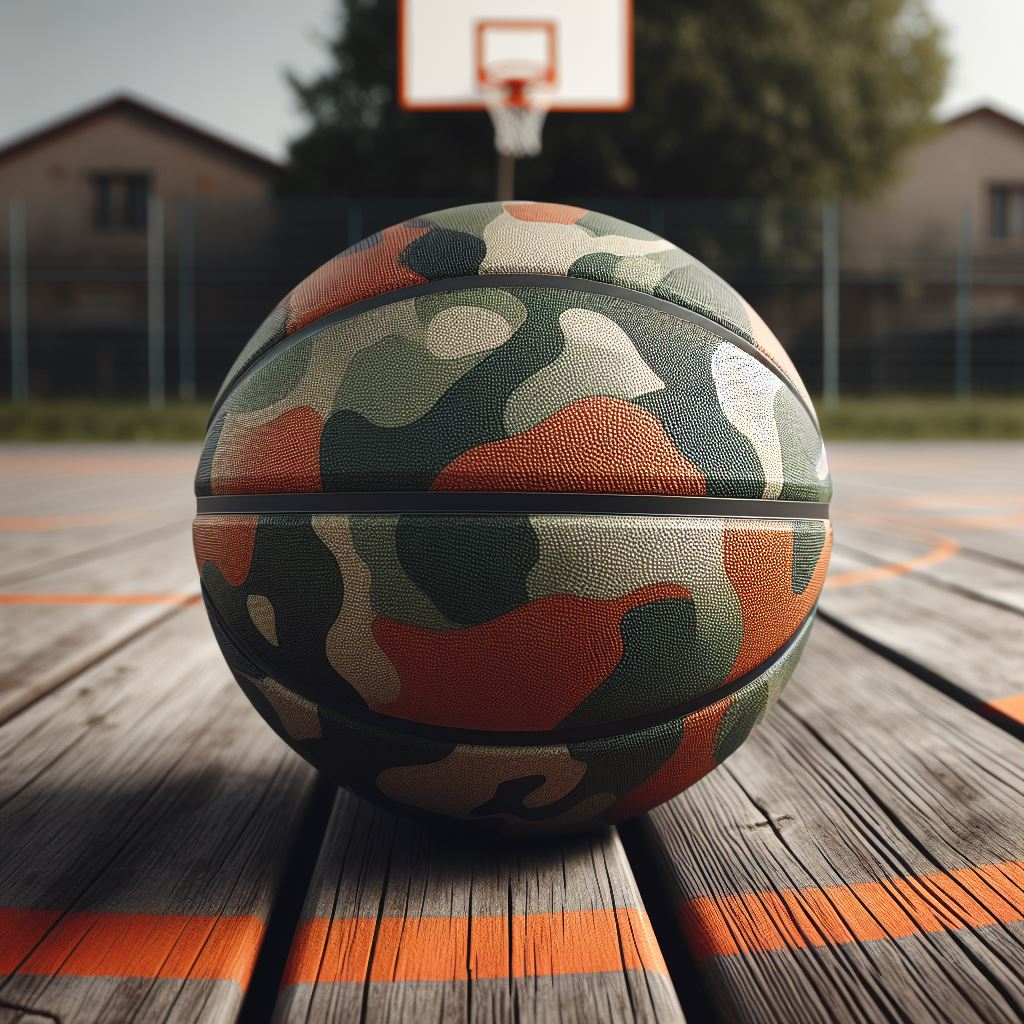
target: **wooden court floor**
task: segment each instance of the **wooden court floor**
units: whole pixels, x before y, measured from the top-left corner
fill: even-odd
[[[0,1022],[498,1021],[941,1022],[1011,1022],[1024,1018],[1024,453],[1022,445],[834,445],[836,547],[820,617],[798,670],[776,707],[738,754],[682,796],[617,832],[570,840],[481,846],[396,819],[328,786],[273,736],[232,682],[205,622],[188,536],[194,450],[165,447],[0,447]]]

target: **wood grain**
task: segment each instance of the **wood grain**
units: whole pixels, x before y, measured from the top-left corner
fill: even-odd
[[[0,662],[0,722],[176,610],[173,597],[198,593],[188,531],[192,504],[190,477],[195,455],[193,446],[6,446],[0,450],[0,469],[6,484],[0,508],[0,640],[5,656]],[[137,603],[114,604],[128,595],[151,595],[151,599]]]
[[[1024,664],[1024,620],[1020,613],[960,589],[954,590],[937,580],[915,573],[838,589],[826,589],[821,602],[822,611],[897,657],[935,677],[935,683],[963,695],[964,700],[984,705],[1024,691],[1021,669]],[[844,547],[833,571],[845,566],[847,571],[870,568],[876,563]]]
[[[198,596],[198,585],[187,527],[181,523],[170,532],[156,534],[139,543],[60,570],[41,574],[14,586],[0,586],[0,646],[5,652],[0,664],[0,722],[33,699],[75,675],[113,649],[175,611],[185,598]],[[139,603],[111,603],[135,596]]]
[[[276,1021],[682,1020],[683,1015],[616,833],[566,841],[494,844],[396,819],[346,794],[337,795],[326,836],[300,829],[314,774],[273,737],[231,682],[199,608],[149,604],[0,604],[0,718],[19,710],[0,730],[0,1022],[235,1021],[248,983],[260,982],[253,995],[277,990]],[[958,554],[913,571],[826,592],[824,610],[887,652],[883,658],[822,622],[780,704],[728,764],[632,828],[657,859],[677,921],[721,1021],[1008,1022],[1024,1017],[1024,758],[1019,740],[892,664],[897,657],[942,681],[963,700],[1023,709],[1024,630],[1020,630],[1024,534],[1003,511],[1017,508],[1021,483],[1007,470],[1020,446],[839,446],[835,453],[837,541],[833,572],[860,572],[920,555],[922,529],[956,539]],[[194,594],[195,576],[187,535],[192,450],[134,447],[0,451],[0,473],[17,484],[0,496],[0,595]],[[266,940],[265,928],[295,844],[320,849],[299,922]],[[255,960],[280,940],[281,963]],[[118,517],[141,492],[146,511]],[[665,932],[660,946],[678,958],[675,935]],[[266,1020],[272,998],[246,1008]]]
[[[238,690],[223,665],[200,608],[191,608],[172,617],[0,728],[0,837],[0,976],[0,1021],[23,1019],[11,1006],[27,1008],[40,1017],[78,1023],[144,1020],[231,1022],[237,1016],[314,773],[272,736]]]
[[[1019,741],[820,622],[793,680],[776,707],[731,760],[683,795],[651,813],[641,828],[657,853],[682,927],[721,1019],[732,1021],[851,1021],[1009,1022],[1024,1013],[1024,764]]]
[[[832,569],[821,604],[823,614],[845,630],[940,689],[1018,733],[1024,718],[1024,488],[1012,467],[1024,461],[1024,446],[1016,444],[840,446],[833,461],[837,478],[836,539]]]
[[[981,599],[997,607],[1024,614],[1024,568],[982,556],[955,543],[956,548],[950,556],[914,566],[915,575],[932,583],[942,585],[950,591]],[[874,566],[901,565],[915,561],[920,562],[931,552],[941,547],[942,536],[925,531],[911,534],[883,525],[868,526],[861,523],[843,523],[841,543],[836,546],[841,551],[850,553],[856,559]]]
[[[845,444],[828,446],[835,484],[834,516],[837,524],[837,541],[841,541],[848,525],[859,527],[867,520],[885,520],[887,528],[898,534],[903,527],[911,532],[924,529],[955,539],[963,554],[980,556],[989,563],[1024,569],[1024,490],[1017,467],[1024,464],[1024,445],[1018,442],[998,443],[886,444]]]
[[[178,526],[191,518],[192,498],[191,474],[199,455],[193,446],[139,446],[128,449],[105,446],[4,446],[0,451],[0,477],[5,481],[0,503],[0,585],[10,585],[90,559],[97,559],[127,548],[156,529]]]
[[[682,1021],[682,1014],[617,834],[611,831],[585,838],[556,841],[488,842],[400,820],[343,793],[337,800],[287,966],[275,1021],[597,1021]]]

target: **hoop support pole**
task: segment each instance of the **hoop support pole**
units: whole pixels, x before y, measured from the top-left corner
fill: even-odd
[[[499,153],[497,163],[496,188],[496,197],[498,201],[510,201],[514,199],[515,183],[515,157]]]

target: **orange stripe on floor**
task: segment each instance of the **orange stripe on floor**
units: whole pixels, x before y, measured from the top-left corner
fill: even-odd
[[[905,561],[895,562],[862,570],[851,571],[833,574],[827,577],[824,585],[826,589],[836,589],[880,579],[903,575],[922,567],[944,561],[958,552],[959,544],[952,539],[942,538],[933,548],[924,554]]]
[[[161,978],[230,980],[247,987],[263,937],[264,923],[254,915],[233,917],[74,912],[63,914],[59,911],[0,909],[0,975],[22,974],[54,976]]]
[[[167,604],[186,606],[198,603],[201,599],[199,594],[176,593],[158,594],[120,594],[58,593],[48,594],[8,593],[0,595],[0,605],[134,605]]]
[[[77,526],[90,525],[106,521],[101,517],[71,516],[8,516],[0,518],[0,532],[48,532]]]
[[[144,473],[165,474],[180,470],[183,474],[194,470],[196,458],[183,456],[162,456],[148,457],[126,456],[122,457],[66,456],[34,455],[0,457],[0,471],[29,475],[100,475],[123,476]]]
[[[441,981],[498,978],[547,976],[578,973],[596,974],[641,969],[664,974],[668,972],[645,911],[622,907],[616,910],[573,911],[516,915],[510,920],[504,916],[425,918],[384,917],[378,924],[375,918],[313,919],[304,922],[296,931],[281,987],[295,984],[377,981]]]
[[[0,516],[0,532],[47,532],[77,527],[97,525],[137,518],[151,506],[132,507],[69,515],[31,516]]]
[[[983,710],[987,710],[1010,719],[1024,725],[1024,693],[1011,696],[989,701],[982,705]]]
[[[926,933],[949,932],[1024,921],[1024,861],[1014,860],[955,870],[840,886],[760,891],[691,899],[679,907],[680,923],[696,959],[703,960],[712,957],[799,949],[904,937]]]

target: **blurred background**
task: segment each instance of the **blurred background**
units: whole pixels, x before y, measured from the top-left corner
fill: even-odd
[[[397,106],[396,0],[179,1],[171,6],[143,0],[0,0],[0,438],[198,438],[224,371],[264,316],[297,281],[341,249],[384,226],[430,209],[493,197],[495,173],[492,127],[482,112],[410,112]],[[823,409],[826,436],[1024,436],[1024,79],[1019,58],[1024,6],[993,0],[754,0],[635,0],[636,107],[630,113],[550,115],[542,155],[518,167],[517,197],[575,202],[647,226],[698,256],[745,294],[786,345]]]

